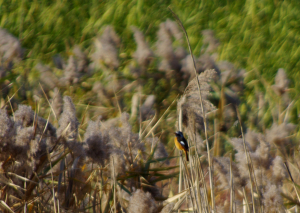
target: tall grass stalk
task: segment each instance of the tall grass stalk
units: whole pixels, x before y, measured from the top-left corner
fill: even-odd
[[[243,204],[243,213],[250,213],[250,208],[247,198],[245,187],[243,187],[243,197],[244,195]]]
[[[182,189],[183,173],[183,159],[181,151],[178,150],[178,151],[180,155],[179,162],[180,167],[179,168],[179,178],[178,182],[179,180],[178,185],[178,194],[181,193]],[[179,116],[179,120],[178,122],[179,126],[179,130],[182,131],[182,111],[180,107]],[[178,213],[180,213],[180,211],[178,208]]]
[[[193,52],[192,52],[189,40],[188,35],[182,23],[179,18],[173,10],[169,7],[168,6],[169,9],[172,13],[180,27],[184,33],[186,38],[189,50],[193,63],[194,73],[197,79],[197,84],[199,93],[200,103],[202,111],[203,119],[205,133],[207,152],[208,156],[208,160],[209,168],[208,167],[209,173],[210,185],[211,191],[212,211],[213,213],[215,208],[214,196],[214,192],[213,173],[212,160],[211,160],[209,144],[207,130],[206,115],[204,110],[202,97],[201,93],[200,84],[197,73],[195,60],[194,57]]]
[[[252,198],[253,212],[255,213],[256,211],[255,204],[254,193],[253,186],[253,182],[257,183],[255,182],[257,181],[252,181],[252,177],[251,172],[253,175],[255,180],[255,176],[252,163],[251,158],[249,154],[248,149],[247,149],[245,140],[244,133],[242,125],[241,119],[238,108],[236,106],[236,109],[238,120],[240,124],[241,134],[242,134],[244,150],[246,157],[247,164],[250,183],[251,194]],[[246,197],[245,188],[243,188],[244,191],[243,191],[246,202],[248,202]],[[258,192],[257,190],[257,194],[260,194],[259,190]],[[247,206],[249,206],[248,204]],[[250,210],[249,211],[250,213]]]
[[[47,150],[47,155],[50,166],[52,183],[52,188],[53,204],[54,212],[56,213],[57,211],[57,207],[55,194],[54,183],[53,172],[52,167],[51,158],[48,148]],[[47,124],[45,126],[43,133],[44,134],[46,130],[46,128],[48,124],[50,116],[50,113],[47,120]],[[41,136],[41,138],[40,141],[42,138]]]
[[[233,181],[232,166],[232,154],[230,154],[230,213],[233,213],[233,208],[234,198],[234,194]]]
[[[116,205],[117,207],[116,198],[116,181],[115,174],[115,170],[113,169],[113,181],[112,179],[113,183],[112,184],[114,192],[113,191],[114,195],[114,212],[116,213],[117,212],[117,208]],[[115,164],[114,166],[114,159],[112,159],[112,161],[113,165],[112,165],[114,169]]]

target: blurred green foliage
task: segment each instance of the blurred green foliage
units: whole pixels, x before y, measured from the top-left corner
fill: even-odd
[[[62,0],[52,1],[15,1],[1,0],[0,5],[0,26],[7,29],[21,40],[23,45],[34,58],[49,61],[54,54],[65,52],[67,47],[66,43],[79,44],[88,47],[93,37],[100,31],[102,26],[112,24],[125,45],[121,48],[125,52],[130,52],[134,50],[134,44],[130,25],[136,25],[145,33],[150,42],[155,40],[157,28],[159,24],[172,16],[167,7],[171,6],[181,19],[189,34],[193,51],[197,56],[201,48],[201,30],[210,28],[215,31],[217,37],[222,42],[219,50],[220,60],[227,60],[233,62],[239,67],[243,67],[250,71],[256,69],[269,80],[273,79],[278,68],[282,67],[286,69],[290,77],[295,77],[299,66],[300,50],[300,39],[299,35],[300,27],[300,1],[293,1],[265,0],[261,1],[249,0],[231,1],[225,0],[203,1],[193,1],[187,2],[182,0],[166,1],[145,1],[141,0],[133,1],[129,0],[101,1],[66,1]]]
[[[22,45],[27,50],[25,56],[30,58],[24,62],[28,67],[32,67],[40,60],[46,63],[50,63],[54,55],[59,53],[65,57],[70,53],[69,49],[77,43],[88,52],[92,51],[93,38],[101,33],[105,25],[112,25],[123,41],[119,52],[128,58],[135,50],[135,44],[130,26],[134,25],[141,29],[152,48],[156,39],[156,34],[159,24],[169,18],[174,19],[167,7],[169,6],[175,11],[182,21],[188,33],[194,54],[198,56],[203,48],[201,31],[205,29],[212,29],[221,43],[218,50],[219,60],[227,60],[235,64],[237,68],[245,68],[248,72],[248,76],[245,80],[245,84],[262,77],[271,84],[278,69],[282,67],[287,71],[288,76],[292,81],[290,86],[295,88],[290,92],[295,100],[299,98],[300,84],[296,80],[300,76],[298,71],[300,54],[300,2],[289,0],[285,1],[275,0],[246,0],[234,1],[224,0],[202,1],[189,1],[177,0],[161,1],[130,0],[98,1],[94,0],[85,2],[76,0],[70,1],[63,0],[49,1],[28,1],[24,0],[16,1],[0,0],[0,27],[5,28],[21,40]],[[144,87],[149,91],[162,92],[160,102],[169,95],[169,90],[163,90],[172,86],[162,80],[156,82],[149,80]],[[253,102],[255,94],[253,90],[265,87],[259,83],[254,86],[249,86],[244,98],[246,103]],[[119,73],[126,74],[125,64],[129,61],[125,59],[119,68]],[[300,103],[295,101],[296,109],[292,112],[297,115],[300,109]],[[265,120],[272,122],[271,114],[266,114]],[[248,110],[246,104],[241,112],[245,115]],[[34,80],[36,73],[28,78]],[[294,117],[294,123],[299,118]]]

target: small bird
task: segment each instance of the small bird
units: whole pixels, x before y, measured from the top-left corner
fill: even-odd
[[[187,141],[184,137],[182,132],[180,131],[176,131],[175,134],[176,135],[175,139],[175,143],[176,147],[180,150],[183,150],[184,151],[186,156],[186,160],[189,161],[189,159],[188,155],[189,147]]]

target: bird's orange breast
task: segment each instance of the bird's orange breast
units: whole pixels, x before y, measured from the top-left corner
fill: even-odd
[[[174,142],[175,140],[175,146],[180,150],[185,150],[183,146],[179,143],[176,137],[175,136]]]

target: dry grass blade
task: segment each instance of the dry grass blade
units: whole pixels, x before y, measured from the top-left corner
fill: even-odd
[[[8,96],[8,102],[10,106],[13,116],[13,120],[15,121],[15,115],[11,102],[11,100]],[[4,104],[4,106],[5,106],[5,105]]]
[[[157,116],[157,114],[155,114],[151,120],[147,125],[144,130],[145,131],[142,131],[140,135],[143,135],[146,130],[147,130],[150,125],[151,127],[151,125],[156,118]],[[142,130],[142,129],[141,128],[141,130]]]
[[[284,162],[284,164],[288,172],[290,178],[293,183],[293,186],[297,196],[298,200],[299,204],[300,203],[300,199],[298,191],[293,178],[292,176],[289,168],[287,162]]]
[[[0,202],[0,206],[3,207],[1,208],[12,213],[14,213],[14,212],[2,199]]]
[[[50,107],[52,112],[53,112],[54,115],[56,120],[57,120],[57,117],[55,112],[46,94],[41,84],[39,82],[39,84],[46,99]]]
[[[9,104],[12,99],[17,93],[21,88],[22,86],[9,98],[8,96],[8,101],[3,105],[1,109],[3,109],[6,105],[8,102]]]
[[[26,191],[26,190],[17,185],[13,183],[12,182],[12,181],[8,179],[2,174],[0,174],[0,183],[2,183],[11,187],[17,190],[19,190]]]
[[[117,95],[115,91],[115,87],[113,87],[113,90],[116,101],[117,105],[120,115],[122,114],[122,112],[118,99]]]
[[[37,184],[39,183],[37,182],[33,182],[35,181],[29,180],[29,179],[16,174],[11,172],[7,172],[8,175],[10,175],[14,176],[19,179],[25,182],[31,182]]]
[[[285,108],[287,109],[282,112],[283,114],[285,111],[285,115],[284,118],[283,123],[287,123],[289,116],[290,110],[294,104],[294,101],[293,101],[287,106],[289,107]]]
[[[160,122],[166,113],[169,111],[171,107],[175,102],[177,100],[178,96],[177,96],[166,110],[160,118],[151,129],[144,138],[147,138],[152,132]]]
[[[166,204],[171,203],[178,199],[179,199],[183,196],[186,195],[187,191],[188,193],[188,189],[185,190],[178,194],[171,197],[164,201],[165,205],[168,205]]]
[[[186,198],[187,195],[186,192],[184,196],[180,198],[180,200],[176,203],[175,204],[173,208],[173,212],[174,211],[180,210],[179,209],[183,203]]]

